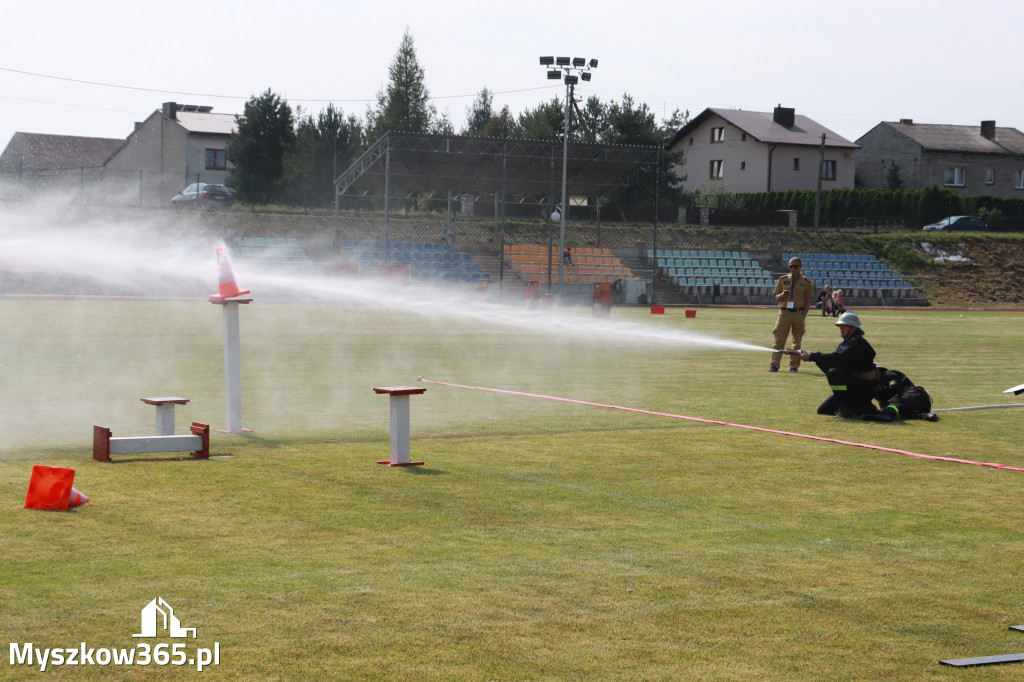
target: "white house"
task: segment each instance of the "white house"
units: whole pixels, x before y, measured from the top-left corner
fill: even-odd
[[[124,145],[104,163],[107,185],[115,180],[136,187],[147,203],[163,203],[189,184],[196,182],[221,184],[225,181],[231,165],[226,156],[226,146],[231,134],[236,128],[235,115],[214,113],[211,107],[165,102],[160,110],[155,111],[141,123],[137,123],[134,131],[128,136]]]
[[[822,190],[854,188],[855,164],[854,154],[859,146],[805,116],[795,114],[795,109],[778,106],[771,112],[759,112],[709,107],[680,129],[669,145],[670,151],[684,154],[685,164],[675,169],[680,176],[686,176],[682,189],[693,191],[714,182],[721,182],[731,191],[742,193],[818,189],[818,168],[821,167]]]

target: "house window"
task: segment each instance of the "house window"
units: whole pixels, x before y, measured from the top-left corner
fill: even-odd
[[[745,161],[741,161],[740,166],[740,171],[745,170]]]
[[[689,139],[689,146],[693,146],[694,140],[694,138],[692,137],[690,138]]]
[[[988,168],[990,169],[986,169],[986,174],[985,183],[990,185],[995,183],[995,172],[993,168]]]
[[[836,180],[836,162],[833,160],[824,160],[822,163],[822,180]]]
[[[956,186],[961,187],[965,185],[965,167],[954,167],[944,169],[944,186]]]
[[[800,169],[800,161],[799,157],[795,157],[793,161],[793,170],[795,171],[799,171]]]
[[[741,141],[746,141],[747,138],[747,134],[746,133],[742,133],[741,137]]]
[[[226,150],[220,149],[206,149],[205,154],[207,170],[227,170],[226,159]]]
[[[1024,170],[1019,170],[1016,174],[1016,182],[1015,189],[1024,189]]]
[[[711,129],[711,143],[717,143],[724,142],[724,127],[716,127]]]
[[[712,179],[721,179],[723,176],[723,160],[711,160],[709,166],[709,177]]]

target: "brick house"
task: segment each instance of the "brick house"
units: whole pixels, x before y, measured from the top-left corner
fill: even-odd
[[[914,123],[913,119],[903,119],[898,122],[881,122],[856,141],[861,146],[856,155],[856,175],[860,186],[871,188],[888,187],[887,179],[892,165],[897,166],[903,189],[918,189],[935,185],[951,189],[963,195],[983,195],[1024,199],[1024,134],[1013,128],[997,127],[995,121],[982,121],[979,126],[930,124]]]

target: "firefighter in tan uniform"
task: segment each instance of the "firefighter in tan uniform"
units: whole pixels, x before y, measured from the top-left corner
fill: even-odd
[[[774,341],[773,348],[777,352],[785,349],[787,339],[792,333],[792,349],[799,350],[805,330],[805,319],[810,309],[814,307],[814,296],[813,283],[802,275],[802,260],[798,257],[792,257],[789,262],[790,273],[779,278],[775,288],[775,295],[779,308],[778,318],[772,332]],[[781,364],[781,352],[772,353],[770,372],[778,372]],[[790,355],[790,372],[797,372],[801,362],[799,355]]]

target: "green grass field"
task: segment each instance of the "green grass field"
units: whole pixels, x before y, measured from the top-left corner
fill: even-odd
[[[139,397],[178,394],[193,401],[178,410],[179,433],[191,419],[224,427],[221,309],[207,303],[30,301],[0,300],[0,630],[7,646],[122,648],[184,641],[189,652],[218,643],[221,661],[200,673],[205,679],[272,679],[1017,680],[1021,664],[961,670],[939,665],[940,659],[1023,652],[1024,635],[1007,627],[1024,623],[1024,472],[959,464],[717,425],[433,385],[412,400],[413,458],[427,461],[422,469],[391,469],[374,463],[388,456],[388,401],[371,387],[416,383],[416,378],[544,394],[827,437],[929,454],[1024,467],[1020,409],[946,412],[937,423],[880,424],[816,416],[815,408],[829,390],[813,364],[796,373],[768,374],[768,353],[606,337],[559,337],[534,327],[475,323],[461,316],[418,317],[393,308],[257,303],[242,308],[243,414],[250,436],[214,434],[209,462],[177,454],[121,456],[111,465],[91,460],[92,424],[108,426],[116,436],[152,433],[153,412]],[[861,312],[880,363],[903,371],[930,391],[938,408],[1024,402],[1001,391],[1024,381],[1024,314],[890,310]],[[769,310],[700,310],[695,319],[616,308],[612,321],[768,346],[775,313]],[[7,661],[0,668],[0,679],[188,679],[200,676],[188,666],[55,666],[44,672]],[[21,509],[33,464],[76,468],[75,486],[93,500],[67,513]],[[197,639],[139,639],[140,609],[159,595]],[[811,316],[803,347],[830,352],[840,340],[832,320]],[[591,312],[576,308],[537,314],[584,326]]]

